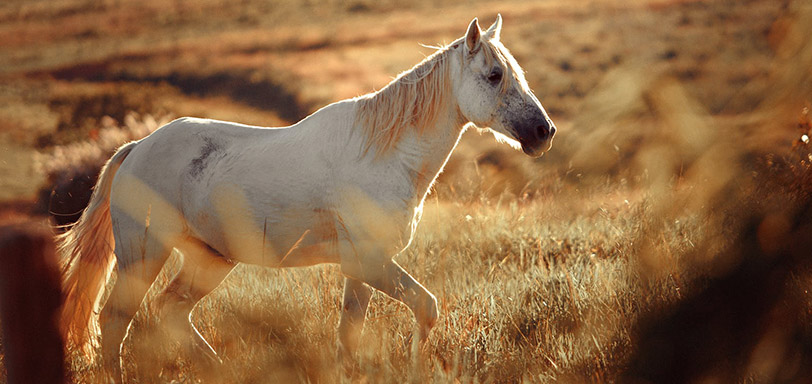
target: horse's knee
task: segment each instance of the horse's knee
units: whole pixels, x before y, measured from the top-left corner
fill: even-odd
[[[195,303],[195,298],[190,288],[185,284],[177,279],[175,279],[168,285],[166,287],[161,293],[158,298],[160,307],[183,307],[187,306],[192,307]]]

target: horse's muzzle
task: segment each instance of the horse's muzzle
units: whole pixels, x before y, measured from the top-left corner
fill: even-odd
[[[556,132],[556,126],[549,120],[536,125],[531,134],[526,135],[519,139],[523,152],[532,157],[539,157],[551,149],[553,138]]]

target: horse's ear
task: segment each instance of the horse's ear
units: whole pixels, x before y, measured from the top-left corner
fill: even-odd
[[[465,42],[466,47],[469,53],[476,53],[480,47],[481,39],[481,31],[478,23],[478,19],[474,18],[469,25],[466,35]]]
[[[501,32],[502,26],[502,19],[501,14],[497,14],[496,20],[488,29],[484,34],[487,37],[492,40],[499,40]]]

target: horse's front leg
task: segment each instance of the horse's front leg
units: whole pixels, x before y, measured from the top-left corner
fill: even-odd
[[[393,260],[389,260],[382,265],[374,266],[363,266],[363,278],[366,283],[395,299],[404,303],[412,310],[419,327],[419,336],[421,343],[426,340],[431,329],[436,322],[438,315],[437,302],[435,296],[419,283],[407,272]]]
[[[356,354],[365,316],[373,290],[361,281],[346,277],[345,279],[342,309],[338,328],[339,336],[338,357],[343,360],[353,360]]]

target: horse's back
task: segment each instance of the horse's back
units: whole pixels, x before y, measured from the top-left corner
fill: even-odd
[[[162,214],[176,221],[182,220],[183,202],[194,197],[194,188],[205,192],[205,184],[190,186],[202,180],[212,181],[205,176],[212,174],[206,170],[225,158],[234,142],[250,140],[245,137],[256,135],[257,127],[211,120],[191,118],[181,118],[167,124],[139,141],[122,164],[114,181],[111,196],[111,203],[114,210],[121,210],[139,220],[143,220],[143,210],[148,209],[150,215]],[[161,207],[160,213],[150,207]],[[151,221],[160,224],[158,220]]]
[[[121,173],[135,177],[158,192],[169,195],[177,193],[178,181],[188,174],[200,173],[208,163],[227,147],[228,143],[240,136],[247,136],[247,131],[258,128],[217,121],[192,118],[181,118],[167,124],[139,141],[120,169]]]

